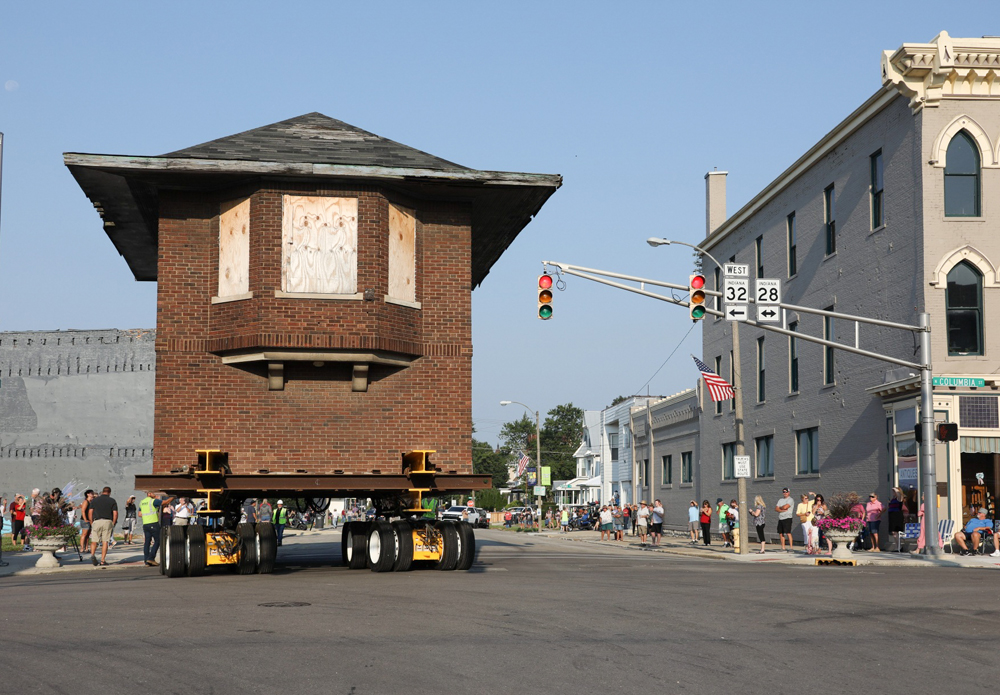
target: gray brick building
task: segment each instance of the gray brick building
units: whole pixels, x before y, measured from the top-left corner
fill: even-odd
[[[935,420],[959,423],[959,441],[936,445],[939,517],[967,520],[981,504],[991,509],[1000,484],[1000,424],[998,420],[1000,295],[1000,239],[994,217],[1000,208],[1000,85],[994,79],[1000,60],[1000,39],[956,39],[942,33],[926,44],[908,44],[883,54],[881,88],[741,209],[725,218],[725,172],[708,174],[707,236],[697,244],[720,261],[748,264],[751,277],[780,278],[786,303],[915,325],[921,312],[931,314]],[[708,316],[703,323],[703,360],[729,379],[739,372],[746,428],[744,438],[752,466],[748,497],[761,494],[771,508],[786,485],[793,493],[878,492],[884,501],[897,484],[908,494],[910,511],[916,511],[919,487],[913,427],[919,416],[919,377],[909,369],[742,325],[739,354],[733,359],[732,322]],[[691,497],[729,500],[737,495],[732,463],[735,438],[733,402],[714,403],[699,389],[700,442],[686,445],[698,452],[692,489],[683,493],[653,464],[650,484],[671,500],[668,519],[675,527]],[[915,338],[908,332],[788,311],[782,324],[791,330],[917,362]],[[676,419],[693,396],[632,411],[633,421],[651,423],[652,446],[636,426],[636,443],[652,463],[677,453],[668,432],[678,425],[656,427],[657,412],[673,411]],[[720,277],[709,259],[704,261],[710,286],[719,289]]]

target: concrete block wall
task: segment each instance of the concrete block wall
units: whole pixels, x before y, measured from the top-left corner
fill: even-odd
[[[134,475],[151,473],[153,453],[153,398],[155,377],[154,330],[70,330],[62,331],[0,333],[0,496],[10,499],[14,493],[28,494],[33,487],[47,490],[73,483],[79,490],[109,486],[121,504],[134,490]]]

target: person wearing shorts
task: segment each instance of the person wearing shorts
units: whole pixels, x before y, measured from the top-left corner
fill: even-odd
[[[624,531],[624,518],[622,510],[617,505],[613,508],[612,512],[614,540],[619,541],[623,541]]]
[[[110,495],[111,487],[104,487],[101,494],[93,499],[90,503],[87,510],[91,525],[91,558],[94,565],[107,566],[106,557],[108,548],[113,538],[113,530],[118,518],[119,512],[117,502]],[[97,559],[96,550],[98,545],[101,545],[102,549],[100,563]]]
[[[699,515],[698,505],[696,500],[691,500],[688,510],[688,520],[690,539],[691,544],[697,544],[698,535],[700,530]]]
[[[659,546],[662,534],[662,530],[665,511],[660,499],[655,499],[651,512],[651,527],[650,529],[652,545]]]
[[[775,507],[778,514],[777,528],[782,551],[785,551],[785,544],[787,539],[789,552],[793,550],[792,523],[795,507],[788,488],[783,488],[783,497],[779,499]]]
[[[613,525],[613,518],[611,510],[606,506],[601,508],[599,517],[600,521],[601,540],[611,540],[611,533]]]

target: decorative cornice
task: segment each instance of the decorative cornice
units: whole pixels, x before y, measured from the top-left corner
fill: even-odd
[[[947,32],[941,32],[928,44],[904,44],[894,51],[884,51],[882,59],[882,78],[884,86],[891,86],[910,99],[910,107],[914,113],[923,108],[937,107],[942,99],[959,98],[1000,98],[1000,38],[991,37],[978,39],[950,37]]]

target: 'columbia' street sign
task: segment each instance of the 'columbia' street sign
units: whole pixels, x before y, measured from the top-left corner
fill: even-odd
[[[971,387],[985,387],[985,378],[960,377],[932,377],[933,386]]]

